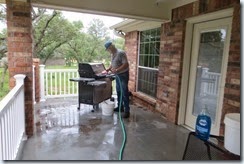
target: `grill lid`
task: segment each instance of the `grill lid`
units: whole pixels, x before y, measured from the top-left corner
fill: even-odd
[[[90,78],[101,79],[99,78],[103,78],[106,76],[101,74],[105,69],[104,64],[102,63],[79,63],[79,70],[78,70],[80,77]]]

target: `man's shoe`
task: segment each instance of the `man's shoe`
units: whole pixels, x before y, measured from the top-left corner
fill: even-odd
[[[119,112],[119,107],[116,107],[114,110],[114,112]],[[121,108],[121,112],[124,112],[124,108],[122,106]]]
[[[123,118],[129,118],[130,116],[130,112],[125,112],[123,116]]]

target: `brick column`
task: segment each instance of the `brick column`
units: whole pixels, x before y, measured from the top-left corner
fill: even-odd
[[[137,76],[136,78],[137,72],[137,67],[138,49],[138,43],[139,33],[137,31],[133,31],[126,34],[125,43],[125,50],[127,54],[127,56],[129,63],[130,70],[129,71],[130,75],[128,87],[131,92],[135,92],[136,90],[136,84]]]
[[[32,58],[32,33],[31,35],[32,30],[31,9],[31,5],[29,0],[20,0],[22,1],[16,0],[6,0],[7,10],[7,30],[8,39],[7,37],[8,51],[8,56],[9,78],[10,76],[9,82],[10,88],[14,88],[15,82],[14,75],[19,74],[25,74],[26,76],[24,83],[25,83],[25,112],[26,130],[26,134],[29,136],[33,135],[33,94],[32,89],[33,91],[33,86],[32,79],[33,81]]]

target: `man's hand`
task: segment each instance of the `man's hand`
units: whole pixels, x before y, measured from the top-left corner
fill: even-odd
[[[102,74],[107,74],[109,73],[105,70],[100,73]]]
[[[112,73],[116,73],[118,70],[113,68],[111,70]]]

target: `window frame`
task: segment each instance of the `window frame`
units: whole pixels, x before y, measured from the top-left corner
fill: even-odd
[[[157,83],[159,67],[160,48],[161,36],[161,27],[162,26],[151,29],[140,31],[139,30],[138,47],[138,55],[137,74],[137,78],[136,80],[137,84],[136,91],[146,95],[150,97],[155,98],[157,97]],[[157,72],[156,83],[154,83],[155,87],[155,91],[154,96],[144,92],[140,90],[139,85],[140,85],[139,78],[139,73],[140,69],[150,70],[155,71]],[[158,42],[159,44],[158,51],[158,55],[153,54],[149,53],[148,54],[142,53],[141,52],[141,45],[149,44],[149,48],[151,43],[155,44],[155,47]],[[153,61],[154,59],[153,67],[150,67],[150,65],[146,66],[140,65],[140,60],[142,55],[153,56],[154,56]],[[150,40],[145,42],[141,42],[141,34],[142,32],[146,32],[150,31],[151,32],[150,30],[154,30],[157,32],[155,33],[154,31],[152,32],[156,34],[153,38],[156,40],[152,41]],[[158,60],[156,63],[155,58],[157,55]],[[157,66],[154,65],[157,63]],[[154,38],[158,38],[158,41],[157,39]],[[157,29],[158,31],[158,32],[156,31]],[[145,44],[142,44],[143,43]]]

